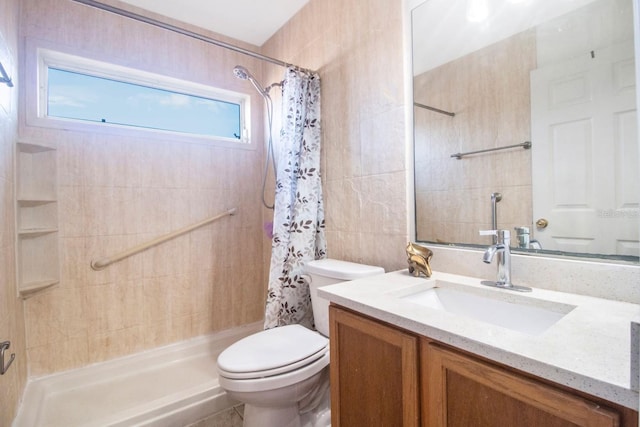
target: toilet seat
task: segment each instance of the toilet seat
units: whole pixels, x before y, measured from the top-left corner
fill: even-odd
[[[328,345],[321,350],[305,358],[294,363],[276,368],[258,371],[242,372],[237,372],[229,371],[219,368],[219,370],[224,377],[231,379],[251,379],[262,378],[287,373],[293,371],[310,364],[321,358],[330,351]]]
[[[296,369],[276,375],[250,378],[241,379],[231,378],[227,377],[228,373],[219,369],[219,382],[222,388],[229,392],[254,393],[258,393],[268,391],[272,392],[287,387],[295,385],[299,387],[306,383],[315,381],[314,378],[320,375],[321,371],[329,366],[329,352],[325,352],[320,358],[306,365]]]
[[[242,339],[224,350],[218,357],[218,368],[220,385],[226,390],[233,392],[259,392],[278,389],[311,380],[329,365],[329,340],[320,334],[299,325],[290,325],[262,331]]]
[[[297,370],[322,358],[329,353],[329,340],[325,337],[300,325],[289,325],[259,332],[244,338],[225,349],[218,357],[218,368],[220,375],[230,379],[255,379],[288,373]]]

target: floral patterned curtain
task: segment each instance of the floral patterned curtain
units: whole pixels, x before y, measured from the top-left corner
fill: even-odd
[[[276,182],[271,262],[265,317],[265,329],[292,324],[299,324],[313,328],[313,317],[308,284],[302,277],[305,262],[312,260],[324,258],[326,254],[326,243],[324,233],[324,213],[320,172],[320,146],[321,140],[320,117],[320,80],[317,74],[309,74],[288,67],[286,73],[283,88],[282,131],[276,157]]]

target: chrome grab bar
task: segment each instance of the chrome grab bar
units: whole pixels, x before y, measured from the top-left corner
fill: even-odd
[[[513,148],[521,147],[525,149],[530,149],[532,145],[531,141],[526,141],[522,143],[506,146],[500,147],[481,150],[474,151],[463,153],[457,153],[450,155],[450,157],[460,159],[464,156],[475,154],[490,152],[508,149]]]
[[[91,268],[96,271],[101,270],[116,262],[128,257],[165,242],[186,233],[215,221],[224,217],[235,215],[237,208],[233,208],[225,212],[189,226],[184,227],[175,231],[159,237],[145,243],[141,244],[112,256],[101,258],[91,261]]]

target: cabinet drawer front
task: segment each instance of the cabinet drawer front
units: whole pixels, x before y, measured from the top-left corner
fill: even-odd
[[[464,426],[487,427],[504,426],[533,427],[561,427],[570,426],[609,427],[620,426],[620,417],[618,413],[600,406],[593,402],[509,371],[444,348],[432,343],[424,345],[423,376],[426,391],[423,404],[426,409],[424,414],[428,426],[460,427]]]

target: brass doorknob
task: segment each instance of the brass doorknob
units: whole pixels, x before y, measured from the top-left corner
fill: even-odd
[[[543,218],[541,218],[536,221],[536,227],[539,228],[546,228],[548,225],[548,220]]]

